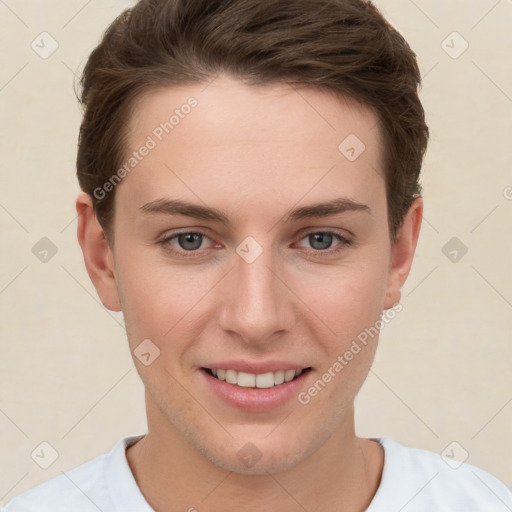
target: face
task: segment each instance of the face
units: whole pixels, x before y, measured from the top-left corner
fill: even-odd
[[[399,298],[399,285],[408,271],[402,268],[396,281],[393,264],[407,267],[408,259],[393,254],[388,228],[381,141],[375,114],[360,105],[346,103],[318,90],[278,85],[253,88],[222,75],[212,83],[153,91],[138,102],[132,116],[129,134],[130,155],[145,144],[151,147],[115,189],[114,245],[108,258],[113,274],[111,283],[96,284],[105,306],[123,310],[131,352],[144,355],[133,360],[145,385],[149,424],[180,436],[212,462],[228,470],[245,473],[286,470],[307,457],[352,420],[354,399],[369,372],[379,336],[369,337],[356,353],[353,343],[364,330],[375,325],[384,308],[390,308]],[[251,467],[243,458],[244,450],[255,451],[261,459]],[[177,108],[180,112],[168,134],[162,126]],[[299,374],[293,380],[279,384],[283,377],[289,378],[295,369]],[[192,96],[197,101],[192,108],[183,107]]]

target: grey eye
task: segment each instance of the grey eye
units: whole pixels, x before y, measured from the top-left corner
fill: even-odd
[[[315,233],[308,236],[308,240],[313,248],[319,250],[328,249],[332,244],[333,238],[332,234],[326,233]]]
[[[204,235],[197,233],[185,233],[177,235],[178,243],[180,247],[185,250],[189,250],[190,251],[199,249],[202,243]]]

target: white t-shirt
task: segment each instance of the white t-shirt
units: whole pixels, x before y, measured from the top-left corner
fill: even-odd
[[[425,450],[406,447],[391,438],[374,438],[384,447],[385,457],[383,471],[379,488],[366,512],[512,512],[512,492],[498,479],[485,471],[465,463],[456,469],[453,459],[445,459],[439,455]],[[126,448],[144,435],[135,435],[120,439],[109,453],[101,455],[75,468],[40,484],[12,499],[1,511],[6,512],[155,512],[146,501],[137,485],[126,459]],[[190,505],[200,511],[202,507],[198,503]]]

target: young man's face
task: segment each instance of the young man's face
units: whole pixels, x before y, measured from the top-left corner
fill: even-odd
[[[115,189],[114,246],[112,252],[99,242],[81,245],[93,255],[87,266],[104,304],[111,309],[123,309],[131,352],[147,354],[133,359],[146,387],[149,429],[165,439],[181,437],[212,462],[231,471],[251,473],[285,470],[314,453],[330,438],[351,435],[354,399],[369,371],[377,345],[377,336],[370,337],[351,358],[343,357],[361,332],[375,325],[382,311],[399,301],[401,287],[409,271],[421,220],[421,198],[411,207],[398,242],[392,246],[389,234],[381,142],[376,116],[363,107],[346,104],[321,91],[280,85],[257,89],[221,75],[213,83],[162,89],[144,96],[133,113],[129,140],[131,151],[136,151],[151,138],[157,143]],[[210,375],[206,368],[264,374],[272,371],[310,368],[294,381],[260,389],[223,382]],[[226,221],[170,213],[164,202],[177,200],[222,213]],[[292,212],[339,199],[347,208],[329,216],[294,216]],[[193,95],[199,103],[167,133],[156,130]],[[274,374],[256,378],[265,387],[275,382]],[[252,386],[254,376],[229,374]],[[91,240],[98,225],[89,217]]]

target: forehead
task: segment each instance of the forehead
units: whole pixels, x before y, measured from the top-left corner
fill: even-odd
[[[355,102],[342,99],[319,89],[277,84],[262,86],[250,86],[227,76],[220,76],[212,82],[152,90],[138,99],[133,109],[129,124],[127,158],[144,145],[152,147],[124,181],[130,182],[130,201],[140,205],[167,191],[193,197],[223,197],[229,190],[238,192],[237,196],[265,196],[270,202],[272,197],[295,202],[307,194],[310,200],[325,199],[325,194],[336,187],[338,193],[368,202],[374,194],[384,189],[381,140],[376,116],[373,111]]]

